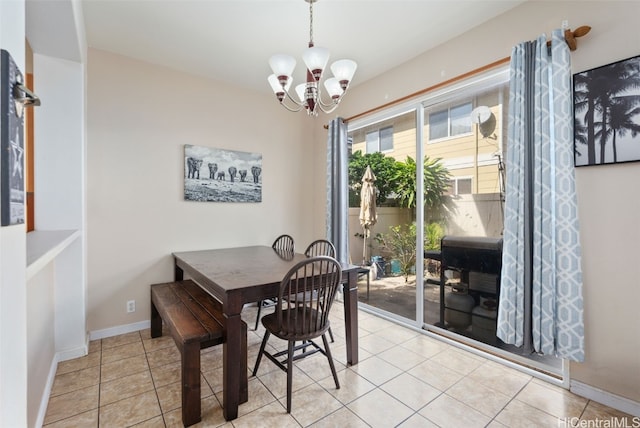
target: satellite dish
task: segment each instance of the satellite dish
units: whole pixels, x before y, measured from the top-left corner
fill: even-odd
[[[485,122],[490,119],[492,113],[489,107],[485,106],[479,106],[474,109],[471,113],[471,122],[477,124],[481,124]]]

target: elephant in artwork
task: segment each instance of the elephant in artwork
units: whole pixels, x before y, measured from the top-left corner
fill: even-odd
[[[246,182],[247,170],[239,170],[238,173],[239,173],[241,182]]]
[[[223,171],[219,171],[221,172],[218,172],[216,177],[218,181],[219,180],[226,181],[225,174],[225,172]]]
[[[217,163],[208,163],[209,173],[209,178],[211,179],[215,179],[217,170],[218,170],[218,166]]]
[[[199,179],[199,172],[203,161],[201,159],[197,159],[192,157],[188,157],[187,159],[188,173],[188,178],[195,178]]]
[[[228,168],[228,170],[231,182],[234,182],[234,180],[237,174],[237,169],[234,167],[232,166]]]
[[[259,183],[259,178],[261,174],[262,169],[258,166],[254,166],[251,168],[251,172],[253,176],[253,182],[255,183]]]

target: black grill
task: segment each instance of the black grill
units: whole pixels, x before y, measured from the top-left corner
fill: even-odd
[[[503,238],[446,236],[441,241],[440,260],[441,264],[440,303],[440,326],[453,330],[459,333],[490,344],[496,344],[497,340],[495,336],[495,313],[477,315],[481,312],[483,301],[485,305],[489,302],[496,305],[499,300],[501,267]],[[444,271],[453,271],[458,272],[461,287],[467,291],[464,293],[472,297],[475,305],[473,311],[449,306],[445,308],[445,286],[448,282]],[[461,325],[455,325],[451,317],[452,325],[445,322],[445,311],[449,311],[449,317],[455,315],[465,317],[473,322]]]

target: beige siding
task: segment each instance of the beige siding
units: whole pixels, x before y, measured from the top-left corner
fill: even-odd
[[[474,193],[499,193],[498,158],[494,154],[502,152],[502,138],[505,125],[502,116],[506,110],[500,104],[502,98],[499,89],[495,88],[488,92],[480,94],[473,100],[474,106],[484,105],[491,109],[492,115],[488,121],[480,125],[473,124],[471,132],[457,137],[445,138],[429,142],[429,123],[424,124],[424,155],[432,159],[440,158],[453,177],[472,177]],[[414,113],[409,113],[403,116],[379,123],[356,131],[351,134],[353,141],[352,152],[359,150],[366,154],[366,144],[365,137],[366,133],[389,126],[393,126],[393,150],[383,153],[401,162],[410,157],[417,161],[415,147],[416,135]],[[428,114],[424,122],[428,122]]]

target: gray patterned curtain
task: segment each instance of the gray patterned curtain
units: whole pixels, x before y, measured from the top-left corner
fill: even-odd
[[[336,259],[343,263],[349,263],[348,210],[348,159],[347,128],[342,118],[336,118],[330,122],[328,128],[327,161],[327,208],[326,217],[327,239],[333,243],[337,251]]]
[[[573,158],[573,143],[570,52],[565,42],[562,30],[554,30],[552,38],[552,48],[548,49],[545,35],[535,41],[522,43],[514,47],[511,58],[505,214],[502,272],[497,334],[504,342],[540,353],[580,361],[584,361],[584,339],[581,262]]]

